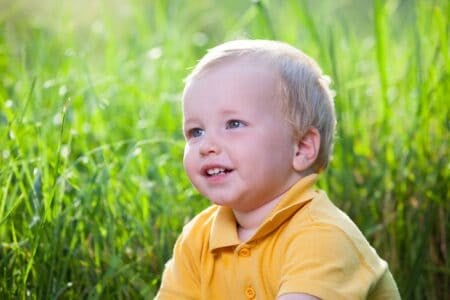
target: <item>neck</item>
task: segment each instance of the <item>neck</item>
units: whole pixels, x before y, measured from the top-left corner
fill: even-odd
[[[239,239],[242,241],[248,240],[255,232],[258,228],[264,221],[273,209],[278,203],[283,195],[280,195],[274,199],[255,209],[248,211],[241,211],[233,210],[238,226],[238,231]]]

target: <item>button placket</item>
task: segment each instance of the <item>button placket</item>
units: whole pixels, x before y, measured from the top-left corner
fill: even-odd
[[[256,293],[254,289],[250,286],[248,286],[245,290],[245,294],[248,299],[255,299]]]
[[[251,255],[251,251],[249,247],[244,247],[240,249],[239,248],[238,254],[239,256],[244,257],[249,257]]]

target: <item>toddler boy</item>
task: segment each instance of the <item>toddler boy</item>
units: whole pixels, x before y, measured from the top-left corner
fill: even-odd
[[[297,49],[281,42],[258,40],[239,40],[222,44],[210,50],[199,62],[187,79],[183,95],[183,128],[186,141],[184,156],[184,167],[192,183],[200,193],[212,201],[213,205],[203,211],[185,226],[174,248],[173,257],[166,265],[157,299],[400,299],[398,289],[385,261],[380,258],[354,223],[328,199],[327,195],[314,187],[318,174],[326,168],[331,153],[336,121],[332,93],[327,79],[314,61]]]

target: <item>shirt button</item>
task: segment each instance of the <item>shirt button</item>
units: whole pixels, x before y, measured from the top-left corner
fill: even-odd
[[[245,291],[246,296],[250,299],[254,299],[256,295],[256,294],[255,290],[251,287],[247,287]]]
[[[251,250],[249,248],[245,247],[243,248],[241,248],[238,253],[239,256],[246,257],[250,256],[251,252]]]

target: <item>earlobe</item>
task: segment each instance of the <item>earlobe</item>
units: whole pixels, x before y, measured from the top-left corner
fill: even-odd
[[[317,158],[319,152],[320,146],[320,134],[317,129],[312,127],[298,140],[296,141],[294,154],[293,161],[293,166],[296,171],[301,172],[305,171],[313,165]]]

